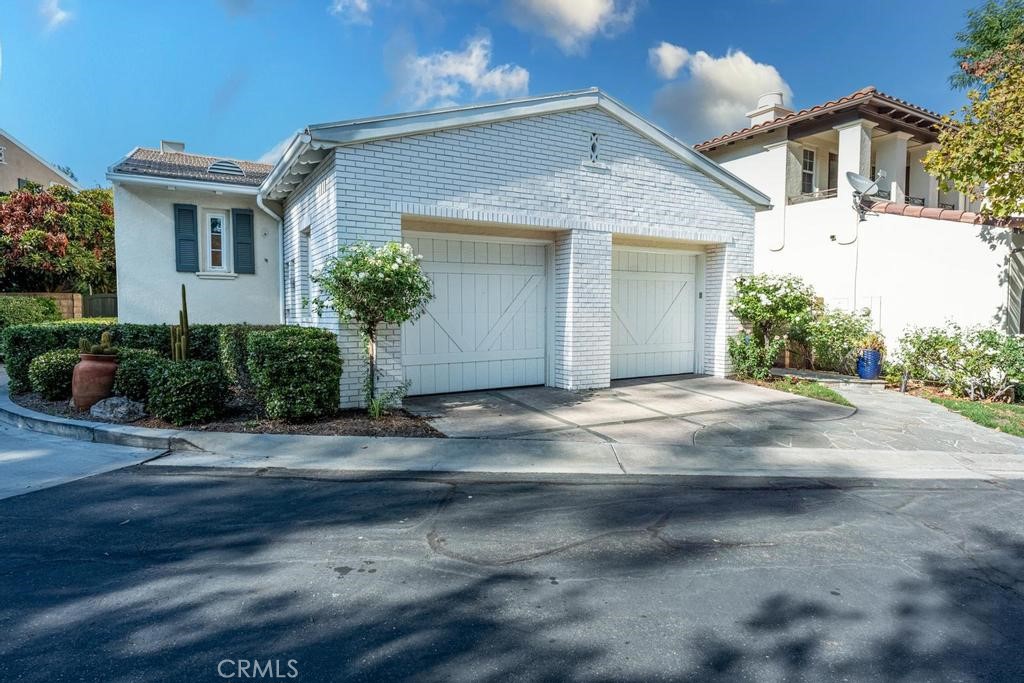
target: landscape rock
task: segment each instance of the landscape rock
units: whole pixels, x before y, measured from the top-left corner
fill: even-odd
[[[90,414],[96,418],[118,422],[130,422],[142,418],[146,415],[143,403],[131,400],[125,397],[111,397],[99,401],[91,407]]]

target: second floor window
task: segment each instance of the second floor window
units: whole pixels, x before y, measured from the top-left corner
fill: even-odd
[[[808,194],[815,192],[815,151],[810,149],[803,149],[801,180],[801,193]]]

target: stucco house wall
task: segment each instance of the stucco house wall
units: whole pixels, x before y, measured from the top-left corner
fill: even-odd
[[[847,309],[869,307],[876,324],[893,347],[907,327],[941,325],[950,319],[962,325],[996,326],[1012,333],[1020,332],[1021,276],[1020,250],[1024,245],[1024,235],[1019,231],[947,221],[892,215],[870,215],[860,224],[848,202],[838,198],[788,206],[785,234],[775,232],[769,215],[758,216],[755,264],[758,272],[797,273],[811,283],[828,304]]]
[[[555,311],[554,375],[548,383],[573,390],[608,385],[610,259],[613,240],[624,237],[677,240],[678,245],[703,251],[706,270],[704,289],[704,372],[721,375],[727,372],[726,337],[739,327],[726,310],[731,281],[736,275],[752,271],[754,250],[754,205],[600,109],[592,108],[471,126],[340,147],[285,202],[285,263],[299,263],[299,232],[309,228],[313,272],[343,243],[364,240],[381,243],[402,239],[403,221],[421,219],[540,229],[560,233],[551,250],[556,267],[554,300],[563,307]],[[342,390],[342,403],[352,406],[360,401],[363,367],[359,336],[348,328],[339,330],[346,367]],[[391,329],[378,342],[385,388],[402,383],[400,329]],[[333,317],[305,321],[293,302],[302,299],[301,279],[284,278],[290,322],[338,327]],[[590,163],[591,133],[598,133],[598,163]],[[333,196],[334,212],[326,203]]]
[[[148,323],[176,323],[180,303],[180,285],[186,284],[190,321],[196,323],[216,323],[245,322],[255,324],[269,324],[280,322],[278,273],[280,252],[277,222],[258,208],[254,197],[197,191],[169,191],[163,188],[116,183],[114,189],[117,267],[118,317],[125,322]],[[209,274],[176,271],[173,207],[178,202],[198,205],[200,226],[207,211],[221,211],[230,214],[232,208],[253,210],[256,265],[254,274]],[[200,263],[204,262],[205,242],[200,228]]]
[[[27,150],[17,141],[0,131],[0,148],[3,148],[3,163],[0,163],[0,192],[9,192],[18,189],[18,179],[26,179],[45,187],[51,184],[57,184],[75,187],[74,183],[57,172],[47,164],[42,162],[35,156]]]

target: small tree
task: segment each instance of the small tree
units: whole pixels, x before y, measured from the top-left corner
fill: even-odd
[[[327,308],[335,310],[343,321],[355,325],[363,336],[368,363],[365,390],[366,402],[371,415],[377,416],[392,403],[400,398],[406,387],[398,392],[390,392],[382,397],[377,395],[377,337],[380,326],[385,323],[397,325],[416,319],[424,312],[426,303],[432,298],[431,283],[423,272],[419,262],[421,257],[414,255],[411,246],[389,243],[378,247],[364,242],[344,246],[337,256],[330,259],[321,272],[312,278],[320,289],[320,294],[312,300],[313,307],[319,312]]]
[[[798,277],[790,275],[759,274],[740,276],[735,279],[735,294],[730,302],[730,311],[758,338],[766,345],[775,337],[787,335],[793,332],[802,333],[811,321],[817,304],[813,289]]]

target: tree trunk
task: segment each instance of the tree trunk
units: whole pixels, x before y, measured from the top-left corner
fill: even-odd
[[[376,398],[376,354],[377,350],[376,339],[376,328],[367,332],[367,336],[368,340],[367,344],[368,366],[368,398]]]

